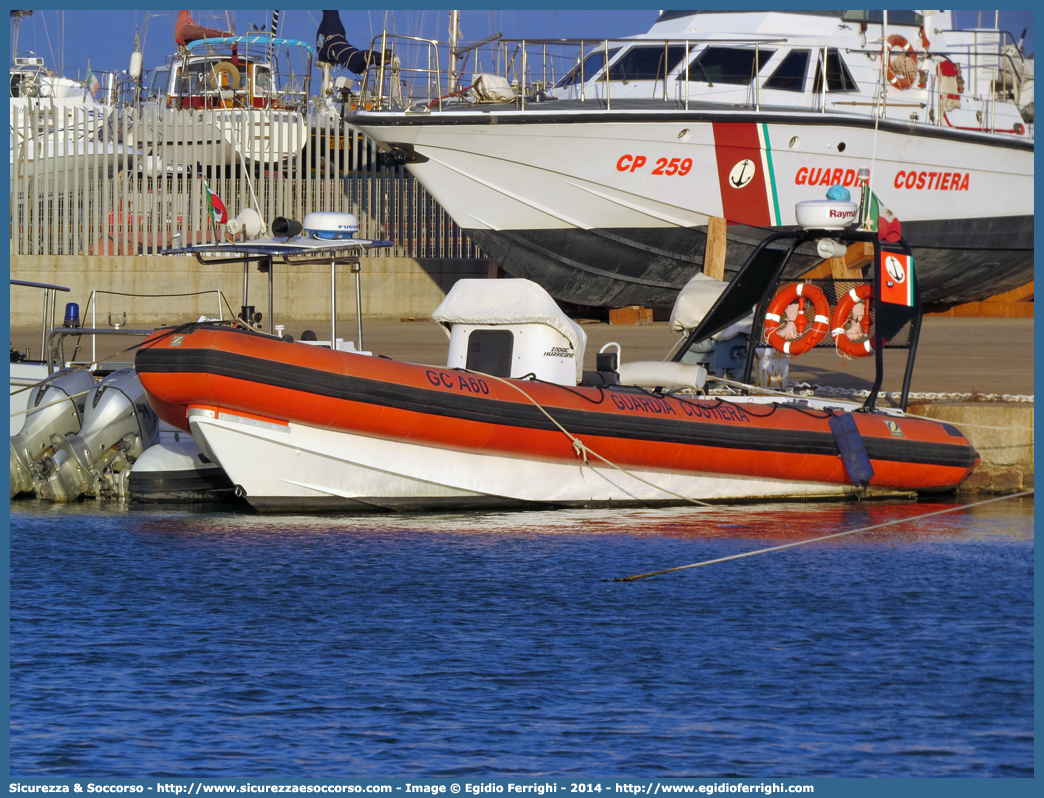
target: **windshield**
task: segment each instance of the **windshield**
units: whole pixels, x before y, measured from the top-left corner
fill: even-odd
[[[582,64],[578,64],[564,77],[555,86],[562,87],[588,81],[601,70],[606,62],[606,52],[599,50],[587,56]],[[608,50],[609,61],[613,58],[620,48],[612,48]]]

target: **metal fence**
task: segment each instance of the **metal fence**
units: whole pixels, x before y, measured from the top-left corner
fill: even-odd
[[[267,109],[185,111],[159,108],[93,110],[88,116],[71,113],[40,100],[36,106],[11,111],[10,212],[12,255],[122,255],[155,253],[164,249],[215,240],[222,232],[211,222],[208,189],[222,199],[230,218],[251,207],[268,223],[280,215],[300,220],[311,211],[343,211],[358,215],[361,237],[392,240],[392,255],[425,258],[482,258],[478,249],[428,193],[402,166],[384,166],[377,156],[377,145],[333,116],[321,114],[306,116]]]

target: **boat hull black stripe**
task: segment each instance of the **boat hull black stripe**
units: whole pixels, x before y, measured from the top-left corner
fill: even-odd
[[[182,349],[151,347],[139,351],[135,365],[139,373],[203,373],[344,400],[481,423],[553,431],[557,429],[539,409],[527,402],[509,402],[467,395],[439,394],[439,405],[433,404],[431,391],[208,349]],[[837,456],[838,450],[832,434],[702,422],[612,414],[606,414],[552,407],[551,414],[573,434],[645,441],[794,454]],[[867,437],[863,439],[871,459],[967,468],[974,464],[975,455],[970,446]]]

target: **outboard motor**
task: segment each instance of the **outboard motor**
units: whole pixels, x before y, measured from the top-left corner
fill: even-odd
[[[29,411],[25,416],[21,431],[10,438],[10,477],[11,497],[33,491],[32,464],[53,449],[53,438],[60,440],[77,434],[81,429],[86,393],[96,385],[91,374],[83,369],[63,369],[46,381],[31,389],[28,400]],[[67,401],[60,401],[64,397],[69,397]]]
[[[56,502],[70,502],[82,497],[116,498],[125,494],[124,472],[147,448],[158,440],[158,418],[148,405],[143,388],[133,369],[124,369],[112,373],[87,395],[83,424],[80,434],[55,443],[54,453],[37,463],[35,480],[38,497]]]

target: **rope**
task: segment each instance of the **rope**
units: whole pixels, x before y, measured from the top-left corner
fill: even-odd
[[[79,397],[84,396],[91,392],[97,386],[92,386],[92,388],[65,397],[48,403],[23,410],[14,412],[10,414],[11,419],[17,416],[23,415],[50,407],[51,406],[58,405]],[[37,386],[28,386],[31,388]],[[43,383],[36,383],[38,385]]]
[[[731,387],[758,391],[768,395],[774,395],[793,399],[813,394],[801,394],[779,391],[763,387],[747,384],[737,381],[709,375],[707,379],[721,383]],[[966,422],[953,422],[941,419],[903,412],[904,417],[950,424],[954,426],[971,427],[984,429],[1020,431],[1033,431],[1033,428],[1004,426],[997,426],[977,424]],[[852,389],[836,389],[833,393],[842,393],[846,392],[850,395],[857,396],[861,394],[864,396],[868,395],[868,391],[856,391]],[[802,383],[795,387],[808,386],[813,393],[820,386],[810,386],[806,383]]]
[[[591,455],[628,476],[653,488],[676,498],[699,506],[712,507],[711,504],[680,495],[653,483],[614,463],[588,447],[579,439],[574,436],[563,426],[538,402],[516,383],[491,374],[464,368],[463,371],[496,380],[518,391],[535,406],[569,439],[577,456],[583,456],[585,465],[589,464],[587,455]]]
[[[767,553],[823,541],[877,529],[982,506],[990,503],[1034,495],[1034,491],[1030,490],[1006,496],[992,498],[971,504],[952,507],[908,518],[898,519],[852,530],[743,553],[655,571],[621,578],[601,580],[607,582],[631,582],[650,577]]]
[[[429,103],[428,108],[431,109],[435,107],[440,100],[446,100],[457,96],[461,96],[465,94],[473,88],[475,84],[473,84],[453,92],[444,96],[438,97],[434,99]],[[474,372],[477,374],[481,372]]]
[[[996,394],[946,392],[911,392],[909,396],[910,400],[915,401],[945,400],[1019,403],[1034,404],[1034,395]],[[870,394],[868,389],[852,389],[805,383],[794,383],[795,388],[810,396],[814,392],[864,398]],[[880,396],[894,401],[899,395],[895,392],[882,392]]]

